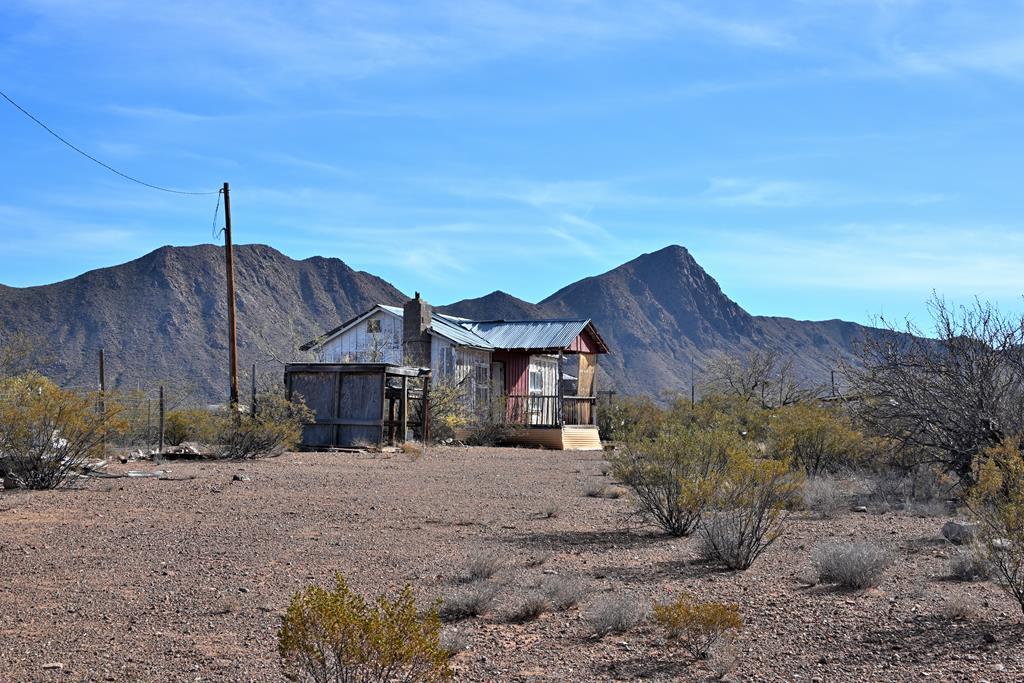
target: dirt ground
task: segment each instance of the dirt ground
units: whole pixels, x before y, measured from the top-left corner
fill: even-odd
[[[672,539],[637,525],[626,499],[585,497],[586,487],[604,481],[602,454],[509,449],[434,449],[419,457],[301,453],[258,462],[133,463],[114,470],[164,469],[173,480],[144,478],[92,480],[71,491],[0,492],[0,681],[280,681],[275,637],[291,593],[340,572],[362,593],[394,592],[408,581],[424,601],[452,594],[467,555],[481,548],[500,551],[504,567],[491,579],[500,593],[493,613],[456,624],[468,647],[453,659],[458,681],[709,680],[716,667],[667,648],[651,624],[600,639],[588,636],[586,615],[597,604],[622,595],[645,607],[685,589],[702,597],[738,602],[747,625],[734,644],[735,667],[726,677],[735,681],[1007,681],[1024,679],[1024,630],[1017,606],[992,583],[956,583],[945,578],[951,548],[937,536],[944,518],[846,512],[829,521],[798,512],[783,538],[746,572],[723,572],[697,561],[697,539]],[[899,555],[881,587],[861,593],[802,583],[814,547],[835,538],[873,540]],[[502,614],[553,573],[582,579],[589,590],[577,609],[547,613],[527,624],[506,624]],[[950,619],[947,605],[962,594],[977,611],[966,620]]]

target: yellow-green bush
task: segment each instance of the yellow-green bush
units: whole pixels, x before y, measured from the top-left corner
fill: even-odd
[[[0,380],[0,474],[10,476],[21,486],[33,489],[52,489],[67,484],[76,470],[89,459],[102,457],[104,443],[125,426],[119,417],[120,407],[112,401],[105,401],[103,410],[99,410],[100,402],[98,392],[82,395],[59,388],[48,379],[36,373],[27,374]]]
[[[256,414],[247,414],[223,412],[213,418],[213,440],[218,446],[216,453],[220,457],[234,459],[248,459],[275,455],[295,447],[301,441],[302,425],[313,421],[313,414],[300,399],[290,401],[276,394],[266,394],[258,397]]]
[[[747,452],[750,447],[733,431],[726,429],[707,429],[676,425],[664,428],[656,437],[627,442],[610,456],[614,476],[631,488],[638,511],[671,535],[688,536],[697,526],[706,510],[712,506],[724,479],[728,476],[729,465],[735,455]]]
[[[745,570],[781,535],[787,515],[786,511],[794,505],[803,485],[803,476],[790,470],[789,463],[782,461],[754,458],[742,453],[734,453],[726,467],[726,475],[716,491],[714,514],[705,514],[701,526],[701,548],[706,559],[718,562],[732,569]]]
[[[665,632],[666,638],[670,644],[683,646],[694,658],[700,659],[707,658],[717,643],[732,633],[742,629],[743,624],[738,605],[726,603],[697,601],[693,596],[684,593],[674,601],[666,604],[656,604],[653,609],[653,619]]]
[[[212,438],[211,429],[212,416],[209,411],[199,408],[172,410],[165,417],[165,426],[164,431],[166,443],[172,446],[178,446],[187,441],[207,442]]]
[[[833,473],[842,469],[862,465],[866,445],[862,436],[852,425],[850,419],[833,409],[815,404],[793,404],[775,411],[770,422],[769,435],[769,451],[775,457],[788,460],[797,468],[812,476],[828,472]]]
[[[447,653],[440,643],[441,622],[436,606],[422,615],[417,610],[411,588],[407,584],[395,600],[380,595],[372,605],[351,590],[343,577],[337,574],[333,591],[315,585],[294,595],[283,620],[278,639],[278,649],[285,677],[289,680],[306,683],[335,683],[342,681],[357,683],[384,683],[392,681],[406,681],[412,683],[428,683],[451,679]]]
[[[1021,436],[1004,439],[1002,443],[983,452],[975,464],[975,484],[968,499],[970,508],[980,522],[980,547],[986,554],[993,574],[1024,611],[1024,458],[1020,450]]]

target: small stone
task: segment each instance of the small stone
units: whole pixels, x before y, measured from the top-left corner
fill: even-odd
[[[61,662],[52,662],[41,665],[41,670],[55,670],[62,671],[64,668],[64,664]]]
[[[857,506],[853,508],[853,512],[858,513],[867,513],[868,511],[867,507],[865,506]]]
[[[251,481],[251,478],[247,476],[239,474],[234,474],[232,480],[234,481],[238,481],[242,482],[247,481]]]

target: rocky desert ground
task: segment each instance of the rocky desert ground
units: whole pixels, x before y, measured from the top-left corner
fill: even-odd
[[[0,681],[279,681],[276,630],[292,593],[341,571],[364,595],[394,591],[409,582],[424,602],[456,594],[468,557],[485,550],[499,553],[502,568],[488,580],[497,593],[490,613],[446,626],[447,636],[466,646],[452,661],[459,681],[547,681],[708,680],[721,675],[732,681],[1011,681],[1024,679],[1024,628],[1019,608],[992,582],[959,583],[946,578],[953,548],[938,533],[946,518],[901,512],[869,514],[846,511],[827,521],[807,512],[794,513],[785,535],[746,572],[726,572],[699,562],[696,539],[672,539],[638,523],[626,498],[590,497],[584,492],[611,483],[601,454],[510,449],[438,448],[419,455],[298,453],[256,462],[132,463],[111,468],[112,473],[143,469],[165,471],[165,478],[90,479],[71,490],[44,492],[0,491]],[[597,638],[589,634],[587,615],[600,605],[624,598],[641,609],[685,590],[703,598],[739,602],[746,625],[723,661],[697,662],[666,646],[655,626],[644,622],[626,633]],[[879,588],[856,592],[807,584],[813,549],[832,539],[870,540],[889,549],[896,559]],[[509,609],[555,575],[577,579],[587,588],[578,606],[521,624],[506,623]]]

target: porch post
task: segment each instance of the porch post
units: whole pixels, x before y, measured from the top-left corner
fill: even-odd
[[[560,348],[558,355],[557,370],[557,379],[556,383],[557,393],[557,423],[559,427],[564,426],[564,410],[563,373],[563,352]]]

